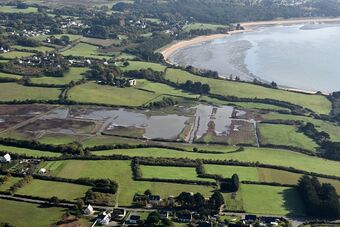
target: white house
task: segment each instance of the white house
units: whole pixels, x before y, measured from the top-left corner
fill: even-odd
[[[89,204],[84,211],[84,212],[86,215],[90,215],[94,213],[94,211],[93,207]]]
[[[108,225],[111,219],[111,214],[107,212],[103,212],[102,214],[97,217],[98,222],[103,225]]]
[[[11,157],[8,153],[6,154],[2,157],[0,158],[0,162],[11,162]]]
[[[85,62],[89,65],[91,65],[91,60],[87,59]]]
[[[44,174],[48,171],[44,168],[41,168],[39,171],[40,174]]]
[[[137,82],[137,80],[133,79],[132,79],[128,81],[129,85],[132,86],[136,86]]]

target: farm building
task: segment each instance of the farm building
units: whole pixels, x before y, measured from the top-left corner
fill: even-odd
[[[93,207],[89,204],[84,211],[84,212],[86,215],[90,215],[94,213],[94,211]]]
[[[133,79],[132,79],[128,81],[129,85],[132,86],[136,86],[137,84],[137,80]]]
[[[2,157],[0,158],[0,162],[11,162],[11,157],[8,153],[6,154]]]
[[[39,171],[40,174],[44,174],[48,171],[44,168],[41,168]]]
[[[103,225],[108,225],[111,219],[111,214],[107,212],[104,212],[100,214],[97,218],[98,222]]]

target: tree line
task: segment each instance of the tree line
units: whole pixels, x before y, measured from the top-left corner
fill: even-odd
[[[300,195],[305,206],[305,209],[308,215],[315,218],[328,219],[340,219],[340,205],[338,196],[334,187],[330,184],[321,184],[316,177],[309,178],[311,177],[304,175],[300,180],[297,187],[300,193]]]

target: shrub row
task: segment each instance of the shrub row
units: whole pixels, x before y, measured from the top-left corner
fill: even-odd
[[[241,181],[241,183],[246,184],[262,185],[273,186],[291,187],[295,187],[297,185],[288,184],[284,184],[276,182],[264,182],[248,181]]]
[[[159,182],[169,183],[184,184],[200,185],[211,186],[217,186],[215,182],[203,181],[188,180],[176,179],[170,179],[152,178],[139,178],[134,180],[141,181]]]

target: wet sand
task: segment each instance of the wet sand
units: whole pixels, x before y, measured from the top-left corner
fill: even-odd
[[[188,40],[180,41],[170,46],[162,51],[161,52],[165,60],[168,60],[170,56],[176,52],[177,50],[193,45],[209,41],[211,40],[223,38],[230,35],[247,32],[253,31],[251,30],[234,30],[236,31],[231,31],[225,34],[217,34],[205,36],[201,36]]]
[[[176,52],[181,49],[186,48],[190,46],[202,43],[216,39],[219,39],[235,34],[247,32],[251,32],[257,27],[265,26],[286,25],[302,24],[315,23],[340,23],[340,17],[335,18],[305,18],[285,20],[262,21],[252,22],[245,22],[240,24],[246,29],[244,30],[237,30],[229,32],[226,34],[217,34],[205,36],[200,36],[190,40],[180,41],[168,47],[161,51],[161,53],[166,61],[171,64],[170,57]],[[317,91],[294,88],[286,86],[279,86],[280,89],[289,91],[302,93],[309,94],[316,94]],[[321,92],[325,95],[329,95],[329,92]]]
[[[230,35],[254,31],[250,28],[253,27],[259,26],[278,25],[289,25],[303,23],[323,23],[340,22],[340,17],[335,17],[337,18],[303,18],[299,19],[281,20],[263,21],[251,22],[247,22],[241,23],[241,26],[245,27],[247,29],[243,30],[237,30],[231,31],[225,34],[216,34],[205,36],[201,36],[188,40],[180,41],[168,47],[161,51],[161,53],[166,61],[168,60],[170,56],[180,49],[196,44],[209,41],[211,40],[223,38]]]

